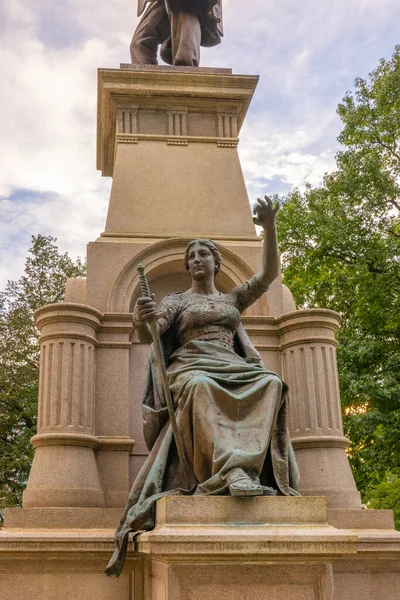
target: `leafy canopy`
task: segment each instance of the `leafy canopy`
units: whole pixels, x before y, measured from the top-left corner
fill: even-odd
[[[4,291],[0,293],[0,455],[2,459],[0,465],[0,508],[16,506],[21,505],[22,491],[26,485],[33,456],[33,449],[29,441],[36,432],[39,362],[38,333],[34,324],[34,311],[44,305],[63,301],[66,279],[70,277],[77,277],[85,275],[85,267],[80,258],[74,263],[66,253],[60,254],[53,237],[39,235],[32,238],[32,245],[26,260],[24,274],[16,281],[9,281]]]
[[[326,175],[320,188],[307,187],[303,194],[297,189],[284,199],[278,223],[283,259],[285,281],[293,292],[297,304],[302,307],[321,306],[341,312],[343,325],[339,333],[338,363],[346,432],[351,439],[350,458],[357,485],[366,501],[373,497],[379,485],[397,486],[394,495],[398,494],[398,478],[400,473],[400,324],[400,47],[397,47],[391,61],[381,60],[378,68],[371,73],[368,80],[356,79],[354,92],[347,92],[337,109],[344,126],[339,138],[342,146],[337,156],[337,168],[332,174]]]

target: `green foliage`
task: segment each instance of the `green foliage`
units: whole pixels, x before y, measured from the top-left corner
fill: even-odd
[[[339,138],[343,149],[337,154],[337,171],[325,176],[322,186],[314,189],[309,186],[303,194],[297,190],[284,199],[278,222],[283,258],[285,281],[293,292],[297,304],[304,307],[321,306],[341,312],[343,323],[339,336],[338,363],[346,432],[352,440],[350,459],[358,487],[365,502],[372,498],[388,476],[400,476],[400,281],[400,47],[397,47],[391,61],[382,60],[368,81],[356,79],[354,93],[348,92],[337,110],[345,126]],[[392,486],[391,499],[400,489]]]
[[[33,449],[29,441],[36,432],[36,426],[39,362],[38,333],[35,326],[33,316],[36,309],[47,304],[63,301],[66,278],[85,275],[85,267],[80,260],[75,263],[66,254],[60,254],[55,243],[55,237],[38,235],[32,238],[32,246],[29,251],[24,273],[18,281],[9,281],[4,291],[0,293],[0,499],[0,508],[20,506],[22,497],[22,492],[26,484],[33,455]]]
[[[381,483],[372,491],[369,503],[369,508],[378,509],[390,509],[394,510],[395,524],[396,529],[400,530],[400,477],[389,476],[389,480]]]

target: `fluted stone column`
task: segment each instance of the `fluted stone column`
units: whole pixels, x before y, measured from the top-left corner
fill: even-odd
[[[45,306],[36,312],[36,324],[41,333],[40,338],[41,357],[39,391],[38,431],[31,441],[36,451],[27,487],[23,499],[23,507],[104,507],[104,496],[101,486],[94,451],[100,441],[94,436],[95,386],[95,356],[101,312],[81,304],[64,303]]]
[[[301,494],[313,496],[327,496],[330,508],[360,508],[360,496],[356,489],[346,452],[350,443],[343,433],[336,356],[336,345],[335,334],[340,325],[340,316],[333,311],[323,309],[297,310],[284,315],[278,321],[281,334],[281,343],[284,377],[289,386],[289,427],[301,475]]]

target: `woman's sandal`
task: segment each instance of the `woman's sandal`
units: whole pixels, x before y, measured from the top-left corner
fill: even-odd
[[[244,497],[259,496],[263,496],[263,489],[260,485],[253,482],[250,478],[233,481],[229,486],[229,492],[232,497]]]

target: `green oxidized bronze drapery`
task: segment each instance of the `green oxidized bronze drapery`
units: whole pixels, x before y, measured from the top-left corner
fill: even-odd
[[[287,387],[277,375],[265,369],[258,354],[240,322],[240,314],[266,290],[253,278],[228,293],[213,297],[181,293],[168,295],[159,307],[166,315],[159,319],[169,383],[176,407],[176,416],[195,475],[192,490],[181,490],[178,458],[160,382],[151,352],[143,402],[144,434],[150,453],[134,483],[115,538],[117,548],[107,568],[107,574],[118,576],[124,563],[129,532],[154,528],[154,510],[156,501],[166,494],[194,494],[211,495],[228,493],[229,484],[245,477],[275,489],[279,495],[297,495],[299,476],[288,432],[286,415],[287,407],[286,397]],[[230,333],[235,343],[232,347],[229,343]]]

